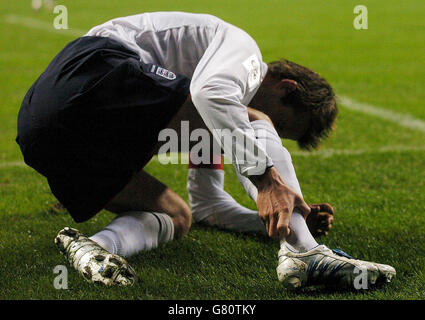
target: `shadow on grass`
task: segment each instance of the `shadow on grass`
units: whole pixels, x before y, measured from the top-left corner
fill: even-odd
[[[367,290],[363,291],[342,289],[335,287],[313,287],[302,289],[293,293],[285,290],[277,281],[275,270],[277,259],[278,244],[266,236],[259,234],[245,234],[203,225],[195,223],[190,234],[178,241],[174,241],[161,245],[155,250],[142,252],[128,259],[142,281],[136,285],[137,290],[129,289],[118,290],[126,297],[131,297],[137,291],[137,298],[146,298],[175,297],[175,291],[183,290],[186,298],[200,298],[235,297],[248,298],[246,297],[277,299],[306,298],[330,298],[334,295],[344,298],[344,294],[355,293],[360,299],[375,290]],[[64,220],[70,220],[66,211],[59,206],[57,214],[54,208],[49,221],[45,221],[45,225],[62,225]],[[75,273],[74,294],[83,294],[83,290],[77,286],[87,287],[77,280],[80,276]],[[38,248],[44,254],[57,251],[49,237],[49,245]],[[93,222],[92,225],[80,225],[81,229],[98,229],[101,222]],[[45,241],[46,237],[43,231],[39,230],[41,238]],[[101,220],[109,221],[110,216]],[[62,262],[55,257],[54,261]],[[108,297],[106,291],[103,296]],[[212,289],[205,291],[207,287]],[[380,286],[375,289],[380,290]]]
[[[241,239],[249,238],[253,239],[262,243],[276,244],[276,241],[271,239],[271,238],[266,235],[258,233],[251,232],[249,233],[243,233],[222,228],[213,226],[210,226],[201,222],[199,222],[195,224],[191,227],[200,230],[213,231],[217,231],[221,233],[231,235]]]
[[[301,294],[306,295],[312,298],[317,297],[322,299],[323,295],[346,294],[355,294],[360,297],[363,297],[373,292],[382,291],[386,285],[383,281],[378,282],[373,286],[367,289],[355,289],[354,287],[350,288],[346,288],[335,286],[324,286],[324,285],[308,287],[295,291],[291,292],[292,294],[297,295]]]

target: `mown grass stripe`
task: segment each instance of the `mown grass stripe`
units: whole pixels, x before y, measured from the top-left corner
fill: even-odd
[[[392,153],[415,152],[425,151],[425,146],[388,146],[375,149],[359,149],[355,150],[347,149],[328,149],[317,151],[310,152],[302,151],[296,151],[290,153],[294,157],[305,157],[316,156],[324,158],[340,155],[344,155],[353,156],[367,154]],[[27,165],[22,161],[12,161],[0,163],[0,168],[19,167],[26,167]],[[180,159],[188,159],[188,153],[172,153],[166,157],[173,161],[170,163],[176,162]],[[155,161],[159,161],[157,154],[152,160]],[[225,163],[230,163],[230,161],[225,161]]]
[[[403,127],[418,131],[425,132],[425,122],[410,115],[399,113],[380,107],[365,103],[358,102],[347,96],[342,95],[338,97],[339,101],[342,106],[351,110],[374,116],[394,123]],[[84,35],[87,32],[79,29],[55,29],[52,23],[48,23],[44,21],[32,18],[12,14],[4,16],[7,23],[14,24],[61,34],[68,36],[76,37]]]
[[[82,30],[73,28],[74,29],[58,29],[54,28],[53,23],[49,23],[41,20],[22,16],[12,14],[6,15],[4,19],[6,23],[13,24],[28,27],[33,29],[37,29],[50,32],[57,33],[67,36],[72,37],[79,37],[85,34],[87,32]]]

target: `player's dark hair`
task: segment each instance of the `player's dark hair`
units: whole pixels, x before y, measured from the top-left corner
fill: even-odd
[[[338,112],[334,93],[332,88],[326,80],[313,71],[290,61],[283,59],[268,64],[268,70],[272,77],[279,80],[284,79],[288,79],[295,80],[298,84],[297,88],[293,91],[281,98],[283,104],[294,108],[296,112],[303,112],[308,111],[311,115],[310,123],[307,130],[297,142],[300,148],[309,150],[317,148],[321,140],[327,137],[333,129],[333,124]]]

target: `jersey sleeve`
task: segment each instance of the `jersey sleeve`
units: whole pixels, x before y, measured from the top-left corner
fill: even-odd
[[[239,173],[245,176],[260,175],[269,167],[273,165],[272,161],[265,151],[265,147],[260,144],[256,138],[248,117],[247,105],[257,91],[267,67],[262,61],[260,50],[253,39],[242,30],[230,25],[225,25],[219,27],[214,37],[198,64],[193,75],[190,88],[193,103],[207,126],[216,140],[230,159]]]

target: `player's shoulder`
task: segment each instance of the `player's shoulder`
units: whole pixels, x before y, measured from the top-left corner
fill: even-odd
[[[224,24],[225,22],[219,18],[215,16],[209,14],[201,13],[193,13],[177,11],[161,11],[159,12],[150,12],[145,14],[151,21],[157,30],[172,28],[176,28],[184,26],[193,26],[217,28],[220,25]]]

